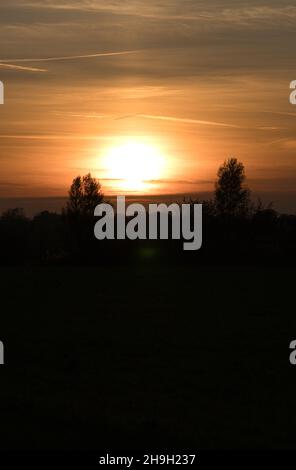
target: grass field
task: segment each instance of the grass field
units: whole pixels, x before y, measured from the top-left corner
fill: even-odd
[[[163,267],[147,265],[141,267],[83,268],[0,268],[1,297],[0,338],[5,346],[5,365],[0,368],[0,448],[5,449],[139,449],[171,447],[204,449],[259,448],[295,448],[296,408],[296,370],[289,362],[289,343],[296,338],[295,304],[295,270],[243,267],[223,268]]]

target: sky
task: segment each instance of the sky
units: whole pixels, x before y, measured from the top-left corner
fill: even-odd
[[[296,107],[289,103],[289,83],[295,79],[296,6],[291,1],[191,0],[121,0],[116,1],[88,0],[11,0],[6,5],[0,4],[0,78],[5,88],[5,104],[0,106],[0,197],[35,197],[64,196],[75,175],[90,172],[101,181],[105,193],[180,193],[212,191],[218,168],[225,159],[234,156],[244,163],[249,186],[253,191],[271,194],[274,200],[288,197],[290,210],[296,212],[295,184],[296,180]],[[139,178],[146,181],[137,185]]]

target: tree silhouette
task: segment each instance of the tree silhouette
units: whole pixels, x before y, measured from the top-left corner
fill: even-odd
[[[249,213],[251,205],[250,202],[250,192],[248,188],[244,187],[244,183],[246,178],[245,173],[244,165],[235,158],[230,158],[218,169],[218,179],[215,185],[215,205],[218,214],[224,216],[245,216]]]
[[[104,197],[101,189],[101,185],[97,179],[92,177],[90,173],[82,177],[78,176],[74,178],[68,193],[69,197],[69,201],[67,203],[67,213],[71,215],[76,214],[74,215],[86,216],[93,215],[94,209],[99,203],[101,203]]]
[[[11,209],[8,209],[2,213],[2,220],[5,221],[12,221],[10,222],[17,221],[23,221],[26,219],[23,208],[15,208]]]

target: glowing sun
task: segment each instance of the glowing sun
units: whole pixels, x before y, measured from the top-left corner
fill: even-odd
[[[122,145],[110,148],[105,155],[104,162],[104,166],[110,179],[114,180],[115,186],[122,191],[144,191],[149,190],[154,181],[162,177],[164,166],[164,159],[160,151],[157,147],[144,143],[130,141]]]

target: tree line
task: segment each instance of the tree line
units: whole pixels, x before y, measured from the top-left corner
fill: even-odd
[[[69,189],[67,203],[61,214],[44,211],[29,219],[21,208],[13,208],[4,212],[0,219],[0,265],[36,265],[99,264],[145,262],[180,262],[201,264],[242,264],[253,263],[276,264],[291,264],[295,262],[296,248],[296,216],[277,213],[271,204],[264,206],[261,201],[253,202],[250,189],[246,185],[246,177],[244,165],[235,158],[230,158],[223,163],[218,171],[212,200],[190,200],[185,202],[192,204],[203,203],[203,247],[197,252],[184,253],[178,240],[109,240],[97,241],[93,235],[94,221],[94,208],[105,199],[100,182],[89,174],[75,177]]]

